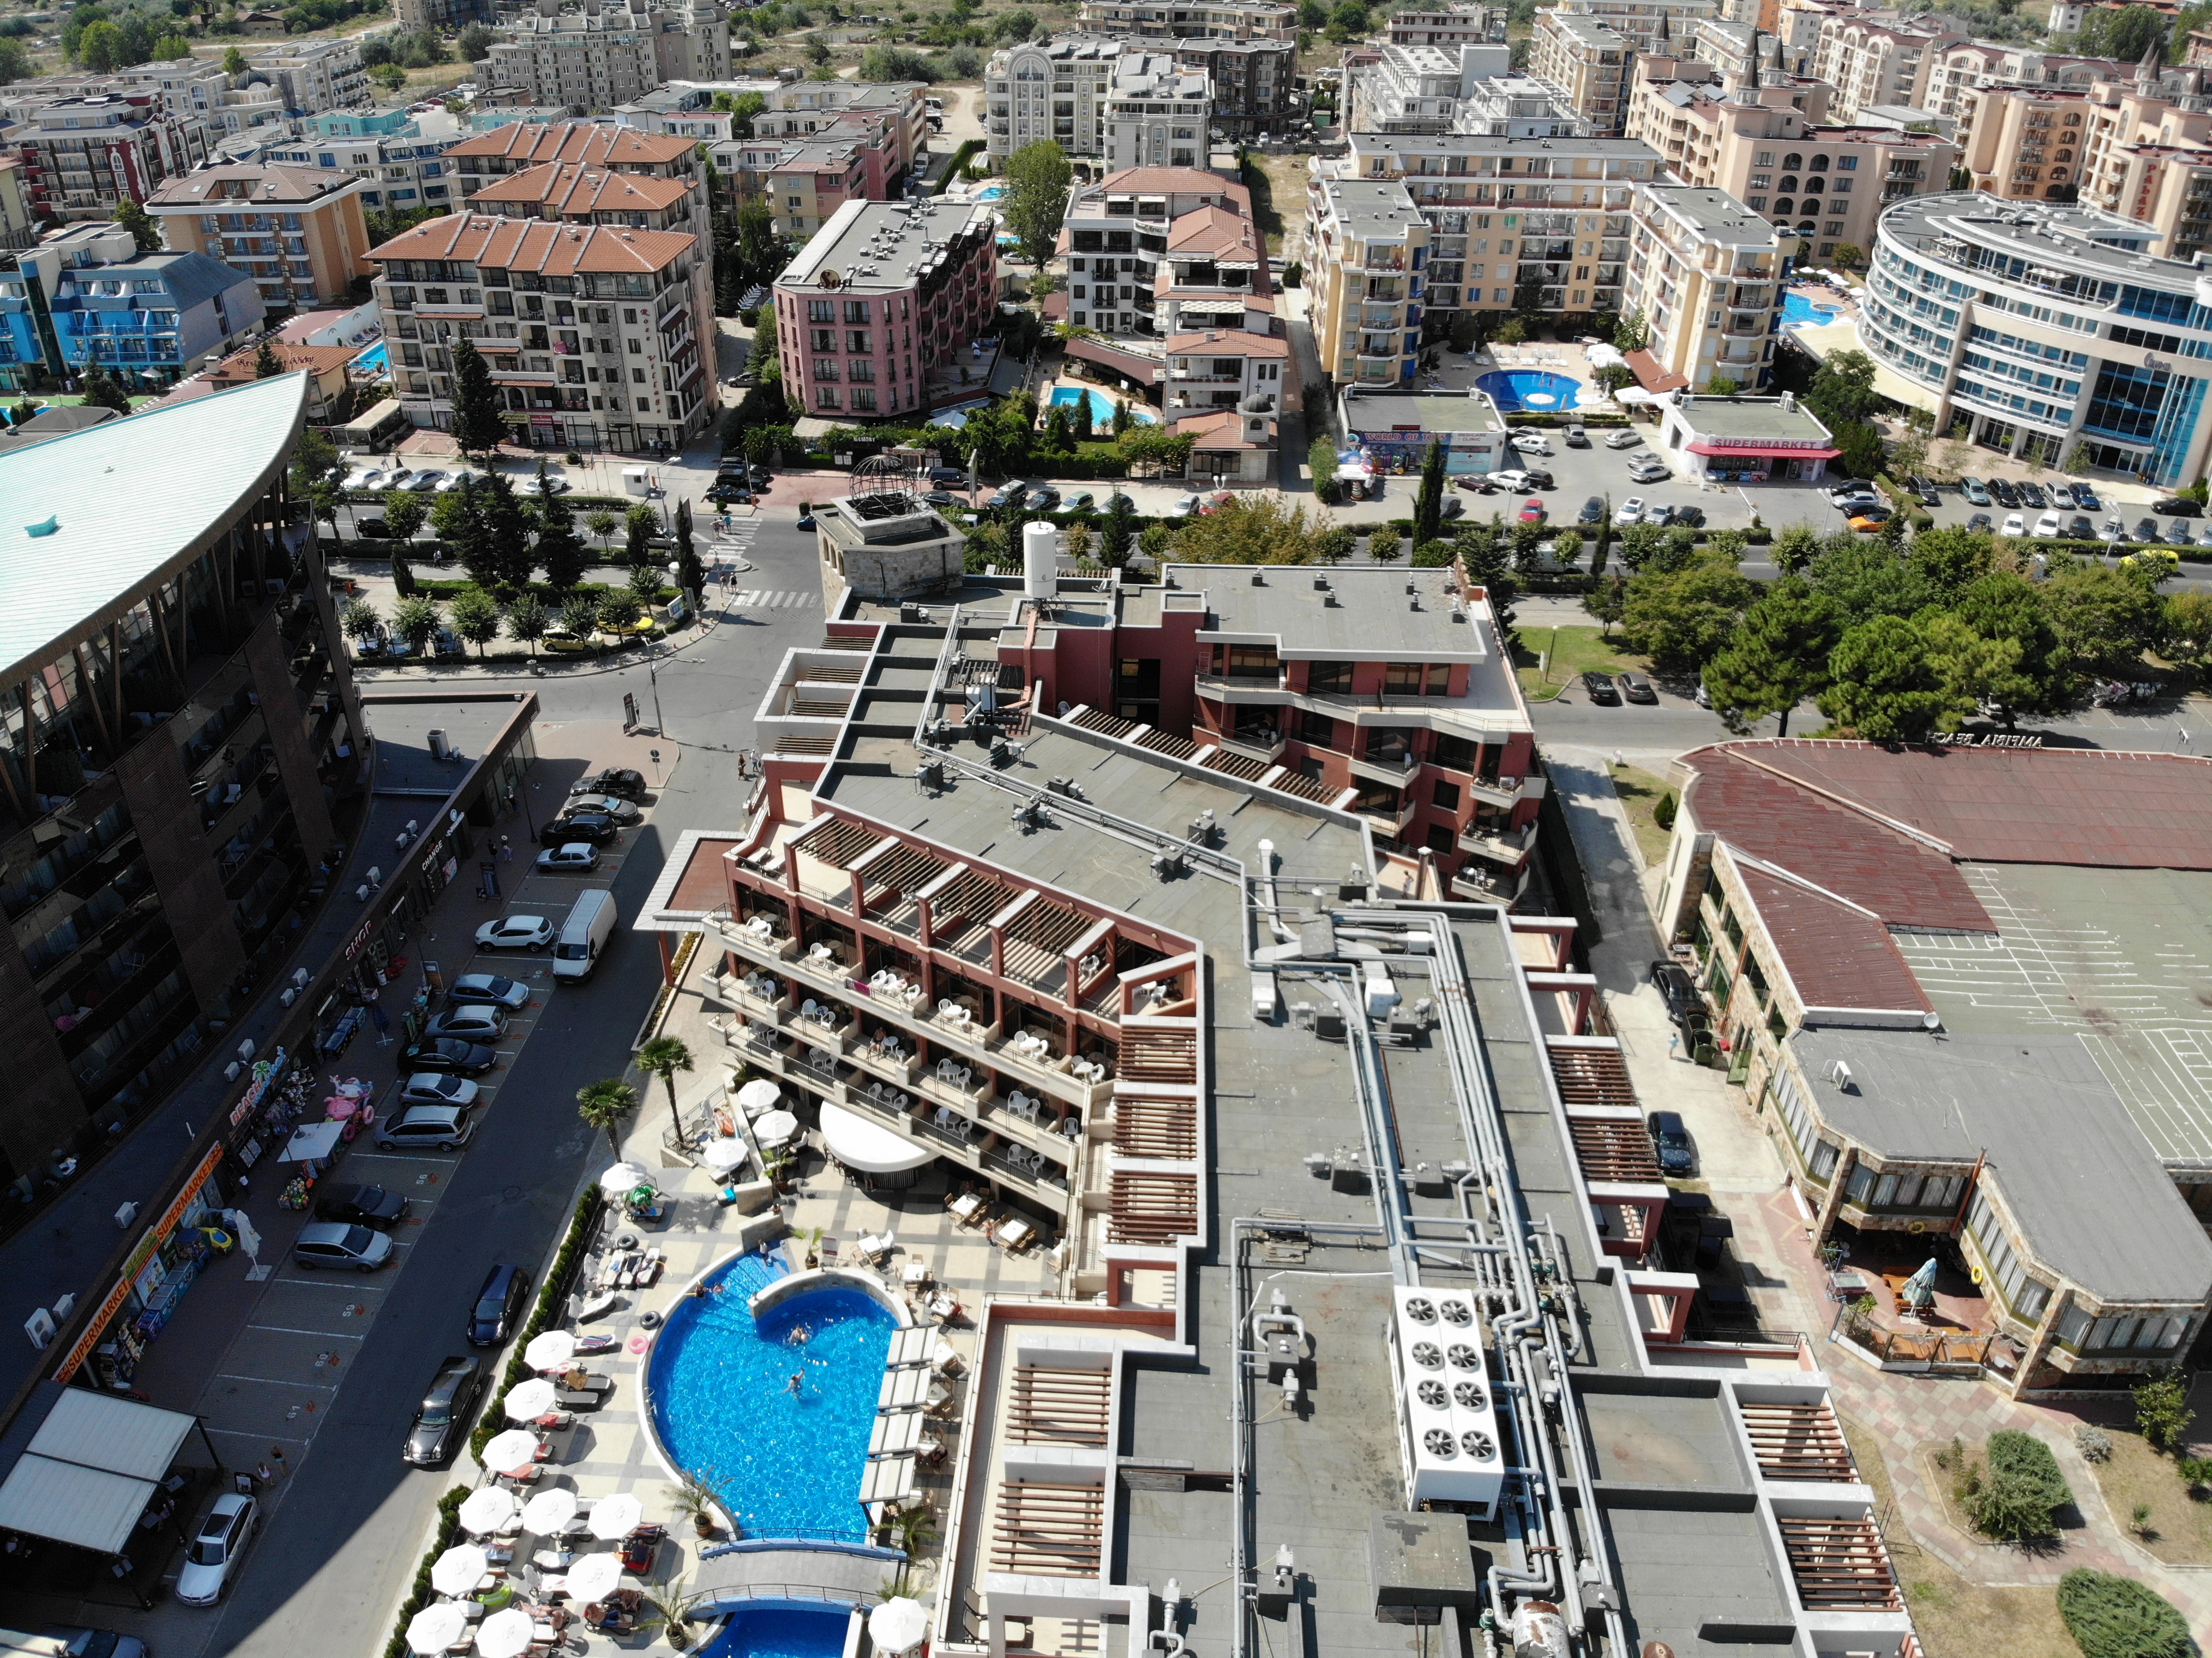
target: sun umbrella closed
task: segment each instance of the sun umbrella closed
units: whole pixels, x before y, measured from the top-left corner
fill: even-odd
[[[535,1434],[524,1430],[508,1430],[495,1436],[485,1447],[482,1458],[483,1467],[495,1473],[505,1473],[525,1467],[535,1461],[539,1441]]]
[[[409,1623],[405,1637],[410,1651],[425,1658],[444,1652],[460,1639],[467,1626],[466,1611],[458,1600],[436,1602],[422,1609]]]
[[[603,1540],[612,1540],[626,1537],[642,1520],[642,1503],[635,1493],[623,1492],[601,1499],[595,1504],[590,1518],[590,1528],[593,1536]]]
[[[532,1378],[519,1384],[508,1392],[505,1400],[506,1413],[512,1422],[526,1423],[544,1415],[554,1407],[555,1388],[551,1382],[542,1378]]]
[[[524,1528],[534,1535],[547,1536],[557,1533],[568,1526],[576,1514],[579,1505],[576,1493],[570,1490],[556,1488],[540,1492],[532,1497],[523,1509],[521,1517]]]
[[[431,1578],[433,1588],[441,1594],[458,1596],[471,1592],[484,1576],[489,1559],[484,1548],[472,1545],[459,1545],[448,1549],[433,1564]]]
[[[575,1338],[568,1333],[561,1331],[545,1331],[531,1340],[525,1351],[525,1362],[532,1370],[546,1370],[565,1365],[573,1356],[575,1349]]]
[[[487,1486],[473,1491],[460,1506],[458,1517],[461,1529],[475,1536],[495,1531],[514,1517],[519,1505],[512,1492],[496,1486]]]
[[[510,1607],[487,1617],[478,1629],[476,1638],[476,1649],[479,1658],[520,1658],[534,1641],[534,1619],[531,1612],[520,1607]]]
[[[605,1600],[619,1584],[623,1573],[619,1555],[609,1552],[584,1555],[571,1565],[567,1574],[568,1593],[572,1601],[581,1603]]]

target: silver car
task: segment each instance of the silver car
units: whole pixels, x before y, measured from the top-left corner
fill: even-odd
[[[240,1561],[258,1528],[261,1515],[256,1497],[232,1491],[218,1497],[190,1545],[185,1563],[174,1585],[174,1600],[182,1604],[198,1606],[214,1606],[227,1588]]]

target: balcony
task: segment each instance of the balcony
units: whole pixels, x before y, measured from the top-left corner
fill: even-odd
[[[1418,756],[1409,752],[1394,755],[1386,753],[1354,755],[1350,761],[1351,770],[1355,776],[1394,787],[1401,786],[1420,763]]]
[[[1471,823],[1458,836],[1460,848],[1482,859],[1517,869],[1525,859],[1536,835],[1537,824],[1532,820],[1523,829],[1492,831]]]
[[[1419,802],[1410,794],[1400,792],[1394,807],[1377,801],[1354,800],[1350,809],[1364,817],[1382,834],[1394,837],[1409,826],[1419,809]]]
[[[1509,810],[1522,798],[1522,780],[1510,778],[1488,779],[1474,778],[1468,786],[1474,799]]]
[[[1284,685],[1279,674],[1264,678],[1200,672],[1194,677],[1198,695],[1234,705],[1255,706],[1278,706],[1290,703],[1292,695]]]
[[[1219,744],[1227,751],[1271,764],[1279,759],[1286,744],[1286,736],[1281,729],[1270,726],[1256,726],[1239,728],[1219,735]]]

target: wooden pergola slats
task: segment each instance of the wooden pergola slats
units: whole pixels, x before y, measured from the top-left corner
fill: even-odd
[[[1073,1370],[1024,1363],[1018,1368],[1011,1384],[1008,1401],[1009,1437],[1018,1443],[1063,1443],[1103,1446],[1108,1442],[1110,1378],[1105,1371]]]
[[[1096,1576],[1103,1558],[1104,1491],[1099,1486],[1008,1479],[1000,1486],[990,1552],[994,1569],[1018,1574],[1073,1576]]]
[[[1802,1601],[1812,1610],[1865,1609],[1902,1610],[1902,1600],[1880,1532],[1870,1515],[1845,1518],[1778,1516],[1778,1523]]]
[[[1563,1102],[1571,1108],[1577,1106],[1637,1107],[1638,1100],[1622,1054],[1618,1048],[1564,1048],[1554,1046],[1548,1048],[1548,1057]]]
[[[1095,919],[1042,897],[1026,907],[1005,929],[1008,939],[1031,944],[1052,957],[1064,957],[1067,950],[1091,929]]]
[[[1194,1233],[1197,1226],[1197,1191],[1195,1176],[1158,1171],[1121,1170],[1112,1176],[1109,1223],[1109,1242],[1158,1244]]]
[[[1198,751],[1197,745],[1191,741],[1152,729],[1136,739],[1137,744],[1175,758],[1191,759]]]
[[[1150,1099],[1122,1096],[1114,1101],[1115,1149],[1130,1156],[1170,1159],[1195,1157],[1197,1154],[1196,1114],[1193,1102]]]
[[[1271,768],[1267,763],[1247,756],[1235,754],[1218,749],[1201,763],[1206,768],[1247,781],[1256,781]]]
[[[1121,1076],[1130,1082],[1188,1084],[1197,1081],[1197,1038],[1193,1031],[1125,1029],[1121,1057]]]
[[[943,874],[948,865],[944,860],[920,849],[902,844],[875,861],[865,873],[872,894],[883,891],[916,892]]]
[[[883,841],[887,837],[862,824],[835,817],[793,841],[793,850],[805,853],[839,869],[848,869],[853,861]]]
[[[1826,1400],[1774,1403],[1739,1401],[1740,1412],[1762,1473],[1770,1478],[1849,1483],[1857,1478],[1854,1461],[1833,1412]]]
[[[1098,708],[1085,709],[1072,723],[1080,728],[1099,732],[1110,737],[1122,737],[1137,729],[1136,724],[1113,715]]]
[[[972,870],[963,872],[931,899],[933,920],[940,924],[955,920],[986,920],[1005,907],[1013,895],[1006,886]]]
[[[1327,805],[1334,801],[1337,793],[1322,784],[1294,773],[1286,771],[1271,782],[1270,786],[1287,793],[1319,804]]]
[[[1655,1184],[1662,1182],[1664,1175],[1642,1122],[1570,1117],[1570,1127],[1578,1163],[1585,1177],[1590,1181]]]

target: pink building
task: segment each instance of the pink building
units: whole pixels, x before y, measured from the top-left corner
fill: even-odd
[[[996,300],[994,225],[988,205],[928,198],[909,203],[846,201],[773,284],[783,381],[796,413],[865,421],[928,409],[933,374],[952,374],[955,359],[991,320]]]

